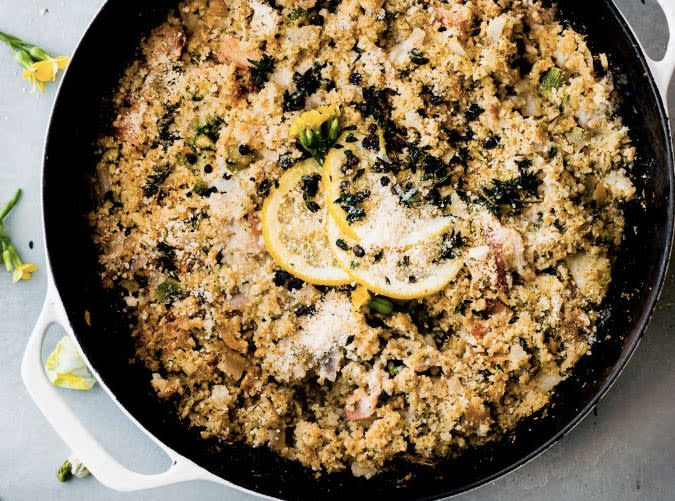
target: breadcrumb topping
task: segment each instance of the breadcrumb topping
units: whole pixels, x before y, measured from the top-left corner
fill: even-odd
[[[354,475],[371,477],[398,456],[426,464],[496,439],[548,403],[552,392],[591,346],[600,307],[611,278],[611,257],[621,242],[624,224],[622,205],[636,196],[631,180],[635,151],[618,111],[613,79],[605,55],[590,53],[583,36],[556,20],[554,10],[535,0],[279,0],[187,0],[143,42],[141,56],[127,68],[113,101],[117,112],[112,134],[98,141],[100,160],[91,181],[98,200],[90,219],[104,286],[121,295],[132,318],[136,356],[152,373],[151,383],[159,398],[172,400],[180,417],[209,437],[267,447],[316,471],[333,472],[350,468]],[[430,266],[452,258],[463,264],[452,281],[438,292],[422,299],[392,302],[387,310],[369,308],[369,294],[360,289],[358,307],[352,302],[353,286],[315,287],[278,268],[262,243],[260,213],[264,200],[283,172],[307,155],[289,129],[298,115],[321,106],[339,107],[343,131],[352,128],[373,152],[376,139],[385,143],[381,177],[381,201],[452,217],[454,232],[434,236],[409,262],[384,254],[381,266],[397,269],[397,279],[412,282]],[[354,259],[377,260],[378,224]],[[344,204],[356,219],[362,206]],[[382,223],[390,236],[398,228]]]

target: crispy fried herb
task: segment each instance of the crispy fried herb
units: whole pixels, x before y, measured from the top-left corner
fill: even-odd
[[[461,314],[463,317],[466,313],[466,308],[471,302],[471,300],[466,299],[464,300],[463,300],[456,306],[454,310],[454,314]]]
[[[475,121],[485,110],[477,104],[473,103],[466,109],[465,114],[465,118],[467,122]]]
[[[382,250],[379,250],[373,257],[373,261],[374,263],[378,263],[382,259],[384,254]]]
[[[325,21],[323,16],[319,14],[315,14],[311,16],[309,20],[309,24],[315,26],[323,26],[323,25]]]
[[[531,167],[532,165],[532,160],[528,158],[524,158],[515,161],[516,165],[518,166],[521,171],[525,170]]]
[[[291,11],[287,18],[289,22],[293,23],[302,21],[307,18],[308,12],[305,8],[295,7]]]
[[[439,189],[437,187],[433,187],[426,193],[425,200],[433,205],[438,208],[442,210],[449,206],[451,202],[451,195],[442,196]]]
[[[499,145],[500,141],[500,137],[492,133],[491,133],[484,139],[483,143],[483,147],[488,150],[496,148]]]
[[[344,149],[345,160],[341,168],[341,172],[344,174],[350,173],[355,167],[359,165],[359,158],[349,149]]]
[[[301,181],[301,188],[303,192],[303,197],[310,198],[314,198],[318,192],[319,184],[322,175],[316,174],[312,175],[306,175],[302,176]]]
[[[441,158],[427,153],[426,151],[423,151],[422,169],[424,173],[423,180],[434,180],[434,186],[445,186],[449,184],[449,165],[443,162]]]
[[[429,59],[426,57],[424,55],[421,51],[415,48],[414,48],[409,51],[410,61],[417,65],[423,65],[428,63]]]
[[[336,246],[344,251],[349,251],[350,249],[348,245],[345,241],[341,239],[337,239],[336,242]]]
[[[171,246],[164,242],[159,242],[156,247],[158,254],[157,262],[157,266],[167,272],[172,272],[176,270],[175,260],[176,258],[175,249]]]
[[[220,132],[220,127],[223,123],[223,119],[219,117],[213,117],[205,123],[197,127],[196,130],[195,137],[206,136],[214,142],[218,140]]]
[[[303,73],[295,72],[293,76],[293,81],[296,87],[296,91],[291,93],[287,89],[284,93],[283,112],[294,111],[298,111],[304,108],[306,99],[319,89],[322,84],[327,87],[331,87],[331,81],[321,78],[321,71],[327,65],[315,62],[313,66],[308,69]]]
[[[175,119],[175,113],[179,106],[179,103],[174,104],[164,103],[164,114],[158,121],[157,126],[159,139],[164,142],[176,140],[180,137],[169,130],[174,123]]]
[[[420,147],[417,143],[407,142],[407,148],[408,158],[406,167],[414,173],[416,173],[418,168],[426,156],[426,152],[429,148],[428,146],[424,147]]]
[[[202,197],[206,198],[218,190],[214,187],[209,187],[207,183],[200,179],[195,185],[192,190],[192,192]]]
[[[351,194],[341,189],[341,195],[334,202],[342,208],[346,215],[346,219],[349,224],[351,224],[356,221],[361,220],[365,217],[365,210],[357,206],[361,204],[370,196],[370,190],[365,190]]]
[[[396,376],[405,366],[403,362],[399,360],[391,360],[387,362],[386,369],[388,373],[392,378]]]
[[[170,278],[167,278],[159,285],[156,291],[156,296],[158,300],[168,305],[185,297],[185,292],[178,281]]]
[[[306,208],[311,212],[314,213],[320,210],[320,206],[315,202],[310,200],[311,201],[305,201]]]
[[[443,101],[443,96],[434,92],[434,87],[431,85],[423,85],[421,91],[420,95],[428,98],[429,103],[433,105],[440,105]]]
[[[305,283],[301,279],[294,277],[289,273],[282,269],[276,269],[274,273],[274,278],[273,280],[275,285],[280,287],[284,286],[290,291],[297,289],[301,289]]]
[[[255,88],[259,89],[269,80],[269,74],[274,70],[275,59],[267,54],[263,54],[260,60],[256,60],[248,59],[249,64],[252,66],[250,70],[251,77],[251,81]]]
[[[415,203],[420,201],[419,197],[415,196],[419,193],[419,187],[414,186],[410,181],[403,186],[395,183],[392,187],[392,192],[399,197],[399,203],[407,207],[409,207]]]
[[[316,311],[316,307],[313,305],[301,305],[293,310],[296,316],[300,317],[305,316],[309,316],[313,315]]]
[[[558,153],[558,148],[554,146],[549,149],[548,154],[549,159],[552,159],[556,157]]]
[[[391,162],[386,160],[382,158],[378,158],[374,163],[371,168],[372,168],[373,172],[380,173],[391,173],[395,174],[399,172],[400,168],[395,162]]]
[[[373,86],[362,88],[363,103],[356,104],[358,110],[366,117],[373,117],[378,123],[383,124],[390,114],[390,108],[389,97],[396,94],[395,90],[387,88],[379,89]]]
[[[287,153],[280,155],[277,163],[281,169],[286,170],[290,168],[293,164],[293,159],[291,154],[290,153]]]
[[[411,319],[421,334],[427,334],[432,331],[433,326],[433,322],[431,317],[425,307],[423,303],[417,303],[410,308],[408,312]]]
[[[356,85],[360,85],[362,81],[362,77],[360,73],[356,72],[354,72],[350,74],[349,79],[348,79],[351,84]]]
[[[388,88],[379,89],[373,86],[362,88],[362,92],[363,102],[353,102],[352,105],[365,117],[373,117],[378,123],[382,131],[387,152],[391,155],[401,152],[405,146],[405,138],[407,131],[405,128],[397,126],[391,119],[391,106],[389,101],[389,97],[398,93],[395,90]]]
[[[258,185],[256,191],[257,195],[263,198],[267,197],[272,186],[272,182],[268,179],[263,179]]]
[[[316,92],[320,86],[322,81],[321,76],[321,70],[327,65],[316,62],[303,73],[295,72],[293,76],[293,80],[296,86],[297,91],[302,92],[305,96],[309,96]]]
[[[295,92],[291,93],[287,90],[285,90],[283,96],[283,103],[282,108],[284,112],[297,111],[304,109],[306,99],[306,95],[300,92]]]
[[[457,232],[453,229],[452,231],[443,235],[439,259],[443,260],[448,259],[453,259],[457,257],[459,249],[465,245],[468,240],[462,236],[461,232]]]
[[[274,273],[274,277],[273,281],[276,286],[283,286],[292,278],[291,274],[282,269],[276,269]]]
[[[368,129],[368,135],[363,138],[362,144],[364,148],[369,150],[376,151],[380,150],[380,140],[377,126],[375,124],[371,124]]]
[[[515,178],[506,181],[493,179],[490,187],[481,187],[481,193],[482,197],[481,201],[494,215],[499,217],[504,214],[516,214],[522,210],[526,205],[536,199],[537,194],[537,190],[541,182],[534,173],[521,173],[521,175]]]
[[[173,170],[172,165],[166,165],[162,167],[155,168],[154,172],[148,176],[145,183],[142,188],[145,197],[151,197],[157,194],[160,188]]]
[[[319,185],[321,178],[321,174],[315,174],[313,175],[304,175],[301,179],[301,190],[303,193],[303,199],[307,208],[311,212],[316,212],[321,208],[313,199],[317,196]]]

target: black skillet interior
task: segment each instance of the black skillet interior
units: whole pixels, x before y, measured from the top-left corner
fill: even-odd
[[[157,400],[149,385],[149,375],[143,368],[127,365],[131,347],[126,320],[116,309],[117,299],[101,290],[96,273],[97,265],[84,216],[90,206],[86,176],[95,164],[91,144],[95,132],[110,126],[110,108],[104,98],[111,95],[121,71],[136,53],[141,35],[164,19],[172,0],[109,0],[86,34],[71,63],[57,99],[48,136],[44,172],[44,213],[48,250],[56,283],[79,341],[94,367],[118,399],[148,430],[172,448],[225,479],[257,492],[288,499],[374,498],[437,498],[466,490],[506,472],[530,458],[562,436],[587,411],[608,388],[638,342],[662,284],[670,248],[672,224],[672,176],[671,153],[665,116],[651,80],[645,76],[646,66],[632,36],[610,1],[560,0],[561,18],[587,34],[593,50],[607,52],[620,77],[624,104],[622,111],[639,152],[639,159],[633,169],[634,178],[644,195],[645,207],[633,203],[626,208],[627,226],[626,240],[616,259],[614,279],[593,355],[583,358],[572,377],[559,386],[549,410],[523,422],[516,432],[499,443],[470,452],[458,459],[441,462],[435,469],[401,462],[394,464],[389,472],[368,481],[353,478],[347,473],[315,477],[313,473],[266,450],[203,441],[196,430],[187,429],[167,406]],[[84,309],[91,311],[92,328],[84,323]],[[406,482],[402,479],[409,473],[414,474]],[[105,60],[105,65],[90,62]],[[622,297],[623,290],[632,294]]]

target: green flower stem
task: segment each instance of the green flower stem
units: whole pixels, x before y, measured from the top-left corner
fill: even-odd
[[[16,192],[14,196],[5,206],[0,213],[0,222],[4,220],[4,219],[14,207],[17,204],[22,192],[23,191],[19,188]]]
[[[5,242],[5,238],[2,241],[2,259],[5,266],[7,272],[11,272],[12,270],[12,261],[11,254],[7,245]]]
[[[14,267],[20,267],[23,263],[16,249],[8,236],[4,234],[4,226],[2,222],[18,202],[22,192],[19,188],[13,197],[5,206],[0,213],[0,246],[2,253],[2,262],[8,272],[11,272]]]
[[[9,253],[11,257],[12,263],[16,268],[20,267],[23,263],[15,247],[11,244],[8,247]]]
[[[0,40],[10,46],[14,51],[25,50],[34,47],[33,45],[26,42],[18,38],[8,34],[0,31]]]

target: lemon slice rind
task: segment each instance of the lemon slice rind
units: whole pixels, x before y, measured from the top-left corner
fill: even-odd
[[[265,247],[278,266],[295,276],[311,284],[331,286],[342,285],[353,282],[350,276],[343,271],[334,258],[327,244],[326,237],[326,221],[329,217],[322,199],[323,196],[321,182],[315,199],[321,208],[315,213],[306,208],[301,192],[298,188],[304,175],[320,174],[314,160],[309,159],[299,163],[284,173],[278,181],[278,185],[264,202],[262,210],[262,233]]]
[[[346,143],[344,134],[338,142],[345,147],[331,150],[326,157],[322,171],[328,210],[343,234],[362,243],[373,243],[375,239],[384,244],[394,244],[404,246],[413,245],[422,241],[431,239],[448,230],[452,223],[452,217],[431,214],[436,209],[427,205],[415,210],[401,206],[396,196],[391,193],[391,186],[381,186],[380,179],[383,175],[372,172],[371,168],[378,158],[386,157],[384,150],[374,152],[366,149],[361,145],[362,135],[353,134],[357,141]],[[351,179],[340,171],[345,155],[345,150],[351,150],[361,161],[358,168],[364,170],[359,182],[362,188],[364,181],[371,195],[363,204],[366,209],[366,217],[362,220],[349,223],[344,209],[335,201],[341,196],[341,182]],[[425,209],[429,214],[423,214]]]
[[[376,264],[372,258],[375,248],[364,249],[365,256],[359,259],[354,255],[353,248],[359,243],[344,233],[333,218],[328,219],[328,240],[339,265],[353,280],[374,293],[395,299],[407,300],[419,298],[431,295],[441,290],[457,277],[465,262],[461,257],[434,262],[431,257],[434,252],[434,242],[420,243],[411,246],[383,249],[383,254],[389,255],[389,262],[385,261]],[[407,255],[413,255],[425,257],[425,261],[417,263],[415,267],[419,272],[419,276],[414,276],[414,281],[410,280],[410,275],[400,276],[400,272],[396,271],[397,266],[390,259],[400,260]],[[346,250],[337,245],[339,240],[345,243]]]

